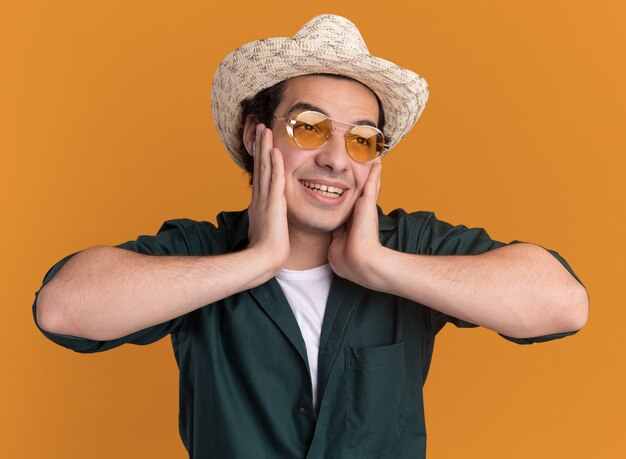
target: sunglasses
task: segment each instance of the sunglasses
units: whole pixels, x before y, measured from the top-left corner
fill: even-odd
[[[287,133],[299,147],[306,149],[314,149],[324,146],[328,141],[334,129],[345,129],[345,142],[347,151],[351,158],[358,162],[368,164],[383,156],[386,152],[383,133],[375,127],[368,125],[355,125],[332,119],[317,111],[307,110],[294,113],[285,117],[273,116],[276,118],[285,121]],[[350,126],[350,128],[339,128],[333,127],[333,122]]]

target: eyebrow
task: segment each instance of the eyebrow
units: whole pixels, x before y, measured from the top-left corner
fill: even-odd
[[[316,111],[321,113],[328,117],[329,119],[352,125],[368,125],[373,127],[377,127],[377,125],[368,119],[357,120],[356,122],[352,123],[345,122],[340,120],[336,120],[332,118],[321,108],[311,104],[303,102],[299,102],[294,105],[288,110],[288,114],[290,115],[297,111],[303,111],[307,110]]]

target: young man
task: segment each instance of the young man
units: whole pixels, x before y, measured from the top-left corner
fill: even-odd
[[[587,316],[587,293],[559,255],[528,243],[504,244],[491,240],[483,230],[448,225],[427,212],[382,214],[376,206],[383,157],[411,128],[425,106],[428,90],[423,78],[369,54],[355,25],[338,16],[324,15],[312,19],[294,37],[255,41],[233,52],[220,65],[213,84],[213,108],[218,130],[232,158],[252,174],[252,199],[248,210],[218,215],[218,225],[187,220],[166,221],[156,237],[145,236],[119,246],[91,248],[62,260],[47,275],[34,306],[36,322],[49,339],[80,352],[102,351],[125,343],[148,344],[170,333],[180,371],[180,431],[190,457],[301,458],[385,457],[400,458],[426,457],[422,389],[430,363],[435,335],[448,321],[462,327],[485,326],[520,344],[563,337],[583,327]]]

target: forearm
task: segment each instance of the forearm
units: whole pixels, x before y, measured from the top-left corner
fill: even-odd
[[[377,262],[369,266],[369,287],[410,299],[462,320],[489,328],[505,335],[518,338],[537,336],[580,329],[586,323],[588,302],[586,290],[574,278],[555,258],[542,248],[531,244],[514,244],[478,255],[466,256],[439,256],[406,254],[383,248]]]
[[[163,323],[199,308],[266,282],[284,265],[290,252],[284,184],[284,167],[280,151],[273,147],[272,132],[264,126],[246,123],[249,152],[256,152],[254,164],[253,197],[249,209],[248,248],[242,251],[213,256],[150,256],[112,247],[99,247],[86,250],[73,257],[38,294],[36,309],[38,326],[50,332],[100,340],[115,339],[157,324]]]
[[[114,339],[172,319],[236,293],[261,284],[274,275],[272,267],[260,262],[264,259],[253,249],[217,256],[151,256],[111,247],[96,247],[79,253],[70,260],[40,292],[37,301],[37,321],[42,328],[51,332],[99,340]]]

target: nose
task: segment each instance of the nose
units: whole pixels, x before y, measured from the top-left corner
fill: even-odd
[[[331,170],[335,172],[342,172],[348,169],[350,162],[350,158],[347,151],[345,142],[344,131],[340,129],[333,129],[333,130],[326,144],[320,148],[316,156],[316,163],[320,166]]]

